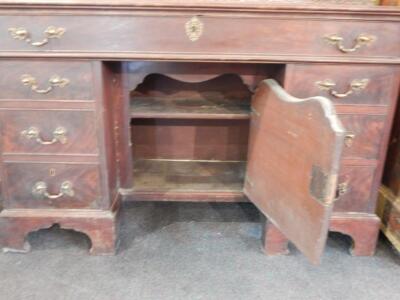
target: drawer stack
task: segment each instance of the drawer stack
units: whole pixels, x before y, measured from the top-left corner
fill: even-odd
[[[16,61],[8,60],[0,62],[1,73],[8,75],[0,77],[0,88],[2,92],[0,96],[1,176],[3,207],[0,217],[11,222],[23,222],[23,217],[19,213],[28,211],[32,214],[40,214],[43,225],[37,224],[38,228],[47,227],[55,223],[63,224],[63,217],[70,216],[69,220],[79,218],[74,212],[89,214],[81,220],[85,225],[73,224],[65,227],[83,231],[90,236],[91,232],[82,227],[87,227],[92,216],[96,219],[109,218],[112,224],[114,216],[105,212],[112,212],[116,194],[116,184],[110,184],[113,173],[107,171],[111,165],[113,143],[106,140],[110,138],[109,132],[102,127],[107,113],[102,109],[106,98],[103,94],[102,80],[106,70],[100,62],[78,61]],[[7,238],[0,235],[0,241]]]
[[[96,113],[94,104],[92,72],[91,63],[85,62],[22,62],[9,61],[0,63],[0,68],[3,74],[10,74],[1,78],[0,86],[2,93],[1,125],[3,176],[4,208],[98,208],[100,195],[99,182],[98,146],[96,132]],[[52,83],[52,78],[58,78],[59,83]],[[85,159],[79,159],[82,155]],[[82,108],[83,102],[86,107]]]
[[[317,95],[328,97],[334,103],[337,112],[347,133],[344,150],[342,156],[342,165],[339,180],[340,198],[335,204],[335,212],[344,212],[373,213],[375,209],[376,196],[381,174],[381,166],[380,161],[385,157],[385,146],[390,130],[392,116],[399,84],[397,74],[399,69],[389,66],[339,65],[316,65],[294,64],[287,67],[285,78],[285,86],[288,92],[299,98],[305,98]]]

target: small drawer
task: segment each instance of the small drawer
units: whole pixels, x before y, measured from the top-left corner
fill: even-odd
[[[355,158],[374,159],[378,158],[384,132],[386,116],[382,115],[362,115],[340,114],[339,117],[347,133],[345,140],[345,144],[342,156],[345,158]]]
[[[373,212],[374,209],[375,199],[371,199],[371,190],[374,180],[375,172],[376,168],[373,166],[342,166],[340,172],[338,183],[342,194],[334,205],[334,211],[339,212]]]
[[[381,105],[387,105],[393,98],[393,91],[399,84],[399,77],[395,75],[399,73],[399,68],[388,66],[328,65],[314,65],[292,64],[287,66],[285,78],[285,89],[290,93],[296,97],[305,98],[318,95],[327,97],[337,104],[345,105],[352,104]]]
[[[2,185],[6,196],[5,207],[10,208],[95,208],[99,206],[97,201],[101,195],[99,186],[100,178],[98,165],[82,164],[42,163],[5,163],[4,168],[6,183]]]
[[[62,62],[46,61],[18,61],[8,60],[0,62],[0,72],[8,76],[0,76],[0,91],[1,89],[0,99],[11,100],[22,100],[26,99],[41,100],[93,100],[93,79],[91,63],[89,62],[66,61]]]
[[[96,123],[95,112],[89,111],[52,111],[32,110],[26,111],[9,110],[0,112],[1,120],[1,127],[2,149],[3,153],[22,154],[30,153],[37,154],[98,154],[98,145],[96,133]]]

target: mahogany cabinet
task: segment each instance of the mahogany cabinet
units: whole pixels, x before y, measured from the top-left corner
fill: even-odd
[[[358,1],[359,6],[326,4],[317,4],[313,1],[280,4],[275,1],[210,1],[156,1],[126,0],[112,1],[0,0],[0,155],[1,185],[0,246],[7,251],[28,251],[27,233],[55,224],[87,234],[92,242],[91,254],[114,254],[118,243],[118,213],[121,201],[164,201],[253,202],[266,218],[263,240],[266,254],[286,254],[289,240],[314,263],[320,262],[328,231],[338,231],[353,237],[353,255],[370,255],[374,253],[380,221],[375,214],[376,200],[399,88],[400,74],[400,12],[397,8],[373,6],[371,1]]]

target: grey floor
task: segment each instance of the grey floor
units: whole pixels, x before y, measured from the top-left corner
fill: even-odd
[[[0,300],[27,299],[55,300],[60,299],[132,300],[139,299],[173,300],[184,299],[379,299],[387,300],[400,299],[400,256],[393,250],[385,239],[381,237],[376,256],[368,258],[351,257],[348,253],[350,239],[340,234],[330,234],[322,265],[317,267],[310,265],[298,251],[292,248],[292,255],[280,257],[265,257],[261,251],[260,240],[261,230],[258,213],[252,205],[246,204],[131,203],[125,205],[122,215],[121,244],[119,254],[114,257],[92,257],[87,255],[89,241],[83,234],[53,228],[29,234],[32,250],[30,254],[0,254]]]

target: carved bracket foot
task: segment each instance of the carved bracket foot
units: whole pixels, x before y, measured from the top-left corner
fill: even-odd
[[[352,248],[350,249],[350,253],[354,256],[370,256],[374,255],[378,238],[380,225],[380,220],[377,216],[373,214],[355,215],[348,216],[344,214],[339,216],[339,214],[335,215],[331,218],[330,230],[348,235],[352,238],[353,242]]]
[[[0,214],[0,247],[3,252],[12,252],[25,253],[30,251],[30,247],[29,243],[26,239],[28,233],[42,229],[49,228],[55,224],[59,224],[60,228],[73,230],[86,234],[91,241],[90,255],[113,255],[116,253],[118,228],[117,219],[117,214],[109,211],[86,211],[72,212],[67,210],[49,211],[17,210],[3,210]]]
[[[378,238],[380,225],[380,220],[375,214],[334,214],[331,218],[330,227],[330,231],[339,232],[349,236],[353,239],[353,244],[350,253],[354,256],[370,256],[374,255]],[[288,240],[271,222],[265,221],[264,232],[262,239],[264,250],[267,255],[281,255],[289,253],[288,244]]]

